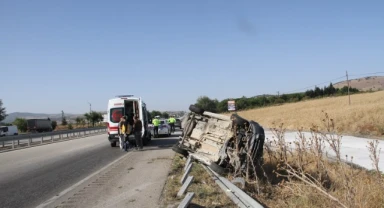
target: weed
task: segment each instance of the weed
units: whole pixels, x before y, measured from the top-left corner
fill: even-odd
[[[342,156],[340,150],[342,142],[342,136],[337,133],[341,130],[336,128],[336,122],[324,110],[320,125],[316,125],[312,124],[310,129],[311,133],[307,138],[303,133],[303,128],[299,128],[297,133],[296,140],[291,143],[285,141],[285,133],[286,129],[282,122],[275,126],[271,129],[274,134],[272,140],[267,139],[265,143],[265,157],[264,164],[253,166],[253,177],[246,181],[246,186],[245,191],[269,207],[383,207],[384,203],[384,196],[382,192],[384,188],[384,177],[379,168],[380,149],[378,147],[378,140],[368,143],[367,147],[370,152],[370,157],[376,173],[349,165],[349,163],[353,163],[353,156]],[[329,152],[324,148],[327,143],[332,153],[336,156],[336,160],[332,161],[328,157]]]
[[[222,191],[215,183],[206,171],[198,163],[194,163],[191,170],[190,175],[195,177],[192,183],[188,188],[188,192],[194,192],[195,196],[191,202],[191,206],[193,204],[198,205],[204,207],[236,207],[233,203]],[[163,194],[164,204],[172,204],[178,202],[182,200],[182,198],[176,196],[181,187],[180,180],[184,172],[183,170],[185,162],[180,155],[176,154],[173,160],[171,170],[168,177]]]

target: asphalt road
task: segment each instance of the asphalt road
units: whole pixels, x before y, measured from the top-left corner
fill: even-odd
[[[67,134],[62,134],[60,139],[60,135],[48,136],[44,136],[41,134],[29,133],[31,136],[31,144],[32,146],[38,144],[39,144],[43,141],[44,143],[51,142],[52,138],[55,141],[59,141],[62,139],[66,139],[76,137],[84,137],[84,132],[72,134],[71,133]],[[12,141],[1,141],[0,144],[0,151],[10,149],[12,148]],[[15,140],[14,142],[15,148],[24,147],[28,146],[28,140],[26,139],[22,140],[18,140],[20,141]],[[87,134],[90,134],[89,130],[88,132],[87,130]],[[12,137],[15,138],[17,138],[17,136]],[[3,137],[0,137],[0,141],[2,138]],[[102,133],[104,132],[100,132],[98,133]],[[85,136],[89,136],[87,135],[85,135]]]
[[[47,145],[18,150],[9,152],[0,153],[0,206],[4,208],[9,207],[35,207],[57,195],[64,190],[72,186],[83,179],[119,158],[128,157],[128,153],[121,151],[117,148],[112,148],[109,143],[105,134],[85,138]],[[176,142],[176,137],[153,140],[149,146],[145,147],[148,150],[155,149],[168,148]],[[146,150],[141,152],[132,152],[129,154],[145,154]]]

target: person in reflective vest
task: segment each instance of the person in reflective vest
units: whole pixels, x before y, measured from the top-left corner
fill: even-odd
[[[168,120],[169,125],[170,123],[171,131],[174,132],[175,132],[175,126],[176,118],[175,120],[174,115],[172,115]]]
[[[118,127],[119,143],[120,149],[123,149],[123,145],[125,141],[126,131],[126,127],[125,122],[126,120],[124,116],[120,118],[120,123],[119,121]]]
[[[154,116],[156,117],[152,120],[152,124],[154,125],[154,137],[158,137],[158,128],[160,124],[159,116]]]

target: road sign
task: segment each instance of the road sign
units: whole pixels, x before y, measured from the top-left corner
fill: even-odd
[[[228,103],[228,111],[235,111],[236,109],[235,105],[235,101],[233,100],[229,100]]]

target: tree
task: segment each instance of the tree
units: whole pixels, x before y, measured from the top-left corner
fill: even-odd
[[[73,127],[72,123],[69,123],[68,125],[68,129],[71,130],[73,129]]]
[[[94,127],[96,122],[97,123],[103,121],[103,117],[102,113],[97,112],[93,111],[90,113],[86,113],[85,112],[84,117],[87,119],[90,124],[91,122],[93,127]]]
[[[80,124],[81,122],[81,124],[84,128],[86,124],[86,120],[83,118],[82,118]]]
[[[91,117],[90,113],[85,113],[84,115],[85,119],[88,123],[88,126],[89,128],[89,124],[91,123]]]
[[[161,115],[163,118],[168,119],[169,118],[169,114],[167,112],[163,112]]]
[[[68,123],[65,117],[63,117],[62,120],[62,125],[66,126]]]
[[[6,109],[7,108],[3,107],[3,103],[1,99],[0,100],[0,122],[4,120],[8,115],[6,113]]]
[[[241,110],[245,109],[249,106],[248,102],[249,103],[247,98],[244,96],[241,98],[237,99],[235,105],[236,103],[236,110]]]
[[[57,126],[57,121],[53,121],[51,122],[52,128],[52,130],[55,130]]]
[[[76,125],[79,126],[81,124],[82,118],[80,117],[78,117],[74,120],[76,121]]]
[[[323,89],[320,89],[320,88],[316,86],[314,91],[315,93],[315,97],[322,97],[323,95]]]
[[[163,114],[159,111],[153,110],[150,114],[152,119],[153,118],[156,116],[160,116]]]
[[[68,123],[64,114],[64,111],[62,111],[62,125],[66,126]]]
[[[333,85],[331,82],[328,88],[329,92],[330,95],[334,95],[335,94],[337,90],[336,89]]]
[[[26,132],[27,130],[27,123],[26,119],[22,118],[16,118],[13,123],[16,127],[17,125],[18,130],[22,132]]]
[[[195,105],[207,111],[209,111],[215,113],[218,111],[218,103],[219,103],[217,99],[210,99],[209,97],[205,96],[199,96]]]
[[[220,112],[227,112],[228,110],[228,100],[230,99],[225,99],[221,101],[217,104],[217,111]]]

